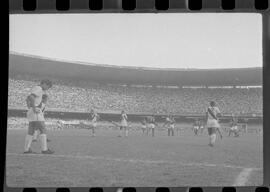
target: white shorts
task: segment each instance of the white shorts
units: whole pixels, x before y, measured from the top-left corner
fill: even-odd
[[[238,129],[238,127],[237,126],[233,126],[229,129],[233,131]]]
[[[194,129],[199,129],[199,126],[194,126]]]
[[[126,127],[127,127],[127,121],[121,121],[121,126]]]
[[[146,125],[142,125],[142,129],[146,129]]]
[[[213,127],[211,128],[219,128],[220,126],[217,120],[213,119],[208,119],[207,123],[207,127],[209,128]]]
[[[98,126],[97,125],[97,122],[93,122],[90,124],[94,127]]]
[[[155,127],[155,125],[151,123],[150,125],[149,123],[149,128],[152,129],[156,128]]]
[[[174,127],[174,124],[172,124],[168,127],[171,129],[174,129],[175,125]]]

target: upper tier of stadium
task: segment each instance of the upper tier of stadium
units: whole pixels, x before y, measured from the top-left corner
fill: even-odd
[[[106,65],[86,63],[63,61],[47,58],[37,56],[27,55],[16,53],[10,53],[9,58],[9,69],[10,75],[20,73],[32,74],[49,77],[74,79],[104,83],[134,85],[151,85],[174,86],[253,86],[262,85],[262,67],[248,68],[224,69],[165,69],[141,67],[122,67],[110,65]]]

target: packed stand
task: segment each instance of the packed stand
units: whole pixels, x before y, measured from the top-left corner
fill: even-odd
[[[84,112],[89,111],[90,108],[94,108],[98,111],[109,112],[117,112],[124,110],[129,113],[148,113],[161,114],[169,112],[176,114],[181,114],[204,113],[210,100],[215,100],[223,113],[241,113],[245,114],[262,113],[262,89],[260,88],[241,89],[237,88],[229,89],[207,89],[203,88],[197,89],[186,88],[176,89],[169,88],[135,87],[128,87],[113,85],[92,84],[87,82],[72,82],[53,79],[54,85],[48,92],[49,98],[47,109],[61,111],[79,111]],[[9,108],[26,108],[25,100],[32,87],[39,83],[38,78],[26,77],[20,78],[17,77],[9,79],[8,104]]]

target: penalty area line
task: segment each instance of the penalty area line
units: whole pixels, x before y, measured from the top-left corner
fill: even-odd
[[[60,158],[79,159],[101,160],[113,161],[120,162],[136,163],[151,164],[172,164],[182,166],[188,166],[192,167],[196,166],[205,167],[216,167],[240,169],[245,169],[246,167],[232,165],[222,164],[199,163],[186,163],[173,161],[159,160],[152,160],[132,159],[114,158],[99,156],[94,156],[82,155],[84,156],[76,155],[71,155],[51,154],[26,154],[10,153],[6,153],[6,156],[10,156],[27,157],[43,157]],[[262,170],[262,168],[251,168],[249,169],[256,170]]]

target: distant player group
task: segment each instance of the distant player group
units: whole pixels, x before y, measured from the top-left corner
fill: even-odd
[[[31,146],[32,142],[37,140],[37,137],[39,137],[41,144],[42,154],[52,154],[55,152],[47,147],[48,141],[46,131],[44,113],[45,109],[48,98],[46,91],[52,87],[52,82],[49,80],[42,80],[39,85],[35,86],[31,91],[27,97],[26,101],[28,110],[27,113],[27,118],[29,122],[28,132],[25,138],[24,153],[27,154],[36,153],[31,150]],[[201,133],[206,126],[209,136],[209,146],[214,146],[217,135],[216,133],[218,133],[222,139],[222,136],[220,128],[219,119],[221,117],[221,113],[215,102],[211,101],[209,106],[206,111],[206,125],[200,120],[195,120],[193,128],[194,134],[198,135],[200,129]],[[156,121],[154,116],[147,116],[142,118],[141,124],[142,130],[142,134],[147,136],[150,135],[154,138],[156,128],[158,125]],[[113,125],[119,128],[119,133],[118,138],[123,136],[128,137],[129,128],[128,123],[128,118],[126,113],[122,110],[120,117],[120,124],[110,121]],[[91,109],[90,114],[90,124],[88,127],[92,132],[92,137],[96,136],[96,130],[98,122],[102,120],[101,118],[94,109]],[[168,132],[168,136],[175,136],[175,119],[172,115],[168,115],[165,119],[163,126]],[[233,133],[235,137],[239,136],[239,131],[237,127],[237,123],[236,118],[232,117],[231,127],[229,131],[229,136]],[[62,126],[60,121],[58,121],[58,127]]]
[[[101,119],[101,117],[96,113],[94,109],[91,109],[90,115],[91,119],[90,122],[91,120],[90,126],[88,126],[91,131],[92,129],[92,135],[94,138],[95,134],[95,130],[99,121],[102,120],[102,121],[106,121],[112,124],[116,127],[119,128],[119,132],[118,137],[122,137],[123,136],[127,137],[129,132],[128,118],[127,115],[124,110],[121,112],[120,119],[120,124],[117,123],[113,121],[109,121]],[[143,119],[141,123],[142,134],[147,136],[150,135],[153,137],[155,136],[155,132],[156,128],[158,125],[154,116],[145,116],[147,117],[143,117]],[[174,134],[175,120],[173,116],[169,115],[170,116],[167,116],[164,124],[163,127],[167,128],[168,132],[168,136],[174,136]]]

